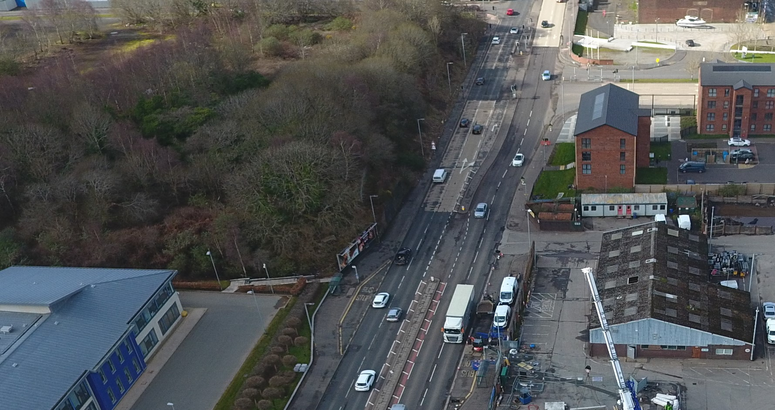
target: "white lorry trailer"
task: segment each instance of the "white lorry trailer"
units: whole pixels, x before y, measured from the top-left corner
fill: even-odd
[[[444,324],[442,331],[445,343],[463,343],[465,336],[474,300],[474,285],[460,284],[456,287],[446,314]]]

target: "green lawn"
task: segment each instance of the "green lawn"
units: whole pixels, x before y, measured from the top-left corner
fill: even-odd
[[[636,78],[634,82],[637,83],[697,83],[698,81],[697,79],[681,78],[644,78],[638,79]],[[631,83],[633,82],[631,78],[627,78],[623,74],[620,83]]]
[[[684,140],[689,139],[728,139],[729,137],[728,135],[724,134],[690,134],[682,137]]]
[[[559,166],[566,165],[575,161],[575,143],[559,143],[555,145],[555,146],[549,162],[550,165]]]
[[[671,158],[671,142],[656,142],[651,144],[650,152],[654,153],[657,160],[662,161],[669,161]]]
[[[661,168],[637,168],[636,179],[636,184],[667,184],[667,179],[668,169],[660,167]]]
[[[765,63],[775,63],[775,54],[767,54],[747,53],[744,59],[741,53],[734,53],[733,56],[738,60],[746,62]]]
[[[574,30],[574,34],[579,35],[586,35],[586,30],[588,18],[588,13],[582,10],[578,10],[577,18]]]
[[[533,188],[532,192],[532,196],[540,196],[541,199],[555,199],[560,192],[564,192],[564,197],[576,196],[576,191],[568,188],[568,186],[574,184],[575,174],[575,169],[567,169],[569,170],[555,171],[543,171],[540,175]]]

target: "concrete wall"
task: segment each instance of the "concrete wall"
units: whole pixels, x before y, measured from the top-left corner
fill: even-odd
[[[669,190],[692,194],[701,194],[704,192],[710,195],[717,193],[726,184],[702,184],[690,185],[682,184],[660,185],[639,185],[635,186],[635,193],[660,193]],[[775,195],[775,183],[743,183],[735,185],[740,186],[745,186],[745,195],[737,197],[724,197],[717,200],[711,196],[710,200],[718,202],[748,204],[757,203],[766,203],[766,198],[753,198],[754,195]]]

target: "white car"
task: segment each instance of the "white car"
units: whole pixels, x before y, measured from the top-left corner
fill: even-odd
[[[519,29],[515,27],[512,27],[510,30],[510,34],[519,34]]]
[[[492,43],[494,45],[498,45],[500,44],[500,40],[499,36],[495,36],[494,38],[493,36]]]
[[[549,70],[545,70],[542,74],[542,79],[543,81],[547,81],[551,80],[552,76]]]
[[[736,137],[735,137],[728,139],[728,146],[746,147],[751,145],[751,144],[750,140]]]
[[[370,390],[373,385],[376,378],[376,372],[373,370],[364,370],[360,372],[360,373],[355,383],[355,391],[361,391],[365,392]]]
[[[379,292],[374,298],[372,303],[372,307],[375,308],[385,308],[390,298],[390,294],[386,292]]]
[[[514,167],[519,167],[523,166],[524,162],[524,155],[521,153],[517,153],[512,161],[511,165]]]
[[[486,203],[479,203],[476,207],[474,211],[474,218],[478,219],[482,219],[486,217],[488,212],[488,204]]]
[[[775,303],[771,302],[764,302],[762,306],[763,306],[763,313],[765,320],[775,318]]]

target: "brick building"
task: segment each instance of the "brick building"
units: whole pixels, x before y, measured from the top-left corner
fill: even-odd
[[[669,1],[659,0],[640,0],[638,4],[638,23],[645,24],[674,25],[676,21],[688,15],[699,17],[709,23],[733,23],[742,17],[743,13],[747,12],[753,15],[758,15],[759,3],[754,1],[738,0],[707,0],[703,1],[689,0],[673,0]]]
[[[583,94],[580,99],[575,132],[575,147],[576,169],[575,185],[580,189],[592,188],[598,191],[606,191],[613,187],[628,188],[634,187],[637,167],[649,167],[650,133],[650,110],[639,108],[639,98],[638,94],[610,84]]]
[[[773,134],[773,116],[775,112],[775,81],[774,64],[722,63],[705,63],[700,65],[698,95],[699,93],[697,116],[698,134],[723,134],[745,138],[750,135]]]

